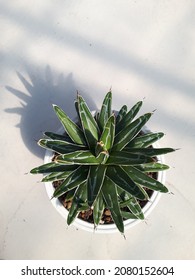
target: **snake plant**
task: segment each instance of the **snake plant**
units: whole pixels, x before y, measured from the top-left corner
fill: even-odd
[[[31,174],[44,173],[43,182],[54,181],[61,182],[54,190],[53,197],[58,198],[66,194],[72,201],[67,220],[69,226],[82,210],[93,209],[93,219],[95,227],[99,224],[102,218],[103,211],[106,209],[110,210],[113,221],[120,232],[124,234],[124,219],[144,219],[144,215],[139,202],[143,200],[149,200],[147,189],[164,193],[168,192],[167,187],[160,182],[149,175],[149,172],[158,172],[169,168],[169,166],[158,162],[156,156],[175,151],[171,148],[153,148],[152,144],[164,136],[163,132],[142,134],[143,127],[151,117],[153,113],[146,113],[136,118],[143,102],[139,100],[129,111],[125,105],[116,113],[111,109],[112,98],[112,94],[109,90],[104,99],[100,111],[93,115],[82,96],[78,94],[75,102],[75,106],[78,117],[77,122],[73,122],[61,108],[56,105],[53,106],[55,112],[64,129],[64,134],[60,135],[52,132],[45,132],[43,138],[38,141],[39,145],[44,148],[55,152],[54,160],[50,163],[44,164],[31,170]]]

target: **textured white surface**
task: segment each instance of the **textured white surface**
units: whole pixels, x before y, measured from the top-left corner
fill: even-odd
[[[49,1],[0,0],[0,71],[0,113],[1,123],[0,152],[1,168],[0,223],[0,259],[195,259],[195,189],[194,185],[195,177],[195,131],[195,80],[194,76],[195,62],[195,39],[194,35],[195,21],[195,1],[182,0],[160,1],[95,0]],[[36,146],[36,141],[44,130],[52,130],[58,127],[58,122],[53,112],[51,104],[55,103],[63,107],[72,118],[75,114],[73,102],[76,90],[80,91],[90,105],[91,109],[99,108],[101,100],[112,85],[114,109],[118,109],[124,104],[130,106],[135,102],[145,97],[143,112],[158,109],[149,123],[151,129],[155,131],[164,131],[167,135],[159,142],[163,146],[178,147],[182,149],[166,157],[166,162],[174,167],[167,172],[167,185],[175,195],[164,195],[147,220],[126,232],[126,240],[118,233],[109,236],[92,234],[70,227],[68,230],[63,219],[54,209],[49,201],[43,183],[36,183],[42,177],[25,175],[29,170],[43,162],[44,151]]]

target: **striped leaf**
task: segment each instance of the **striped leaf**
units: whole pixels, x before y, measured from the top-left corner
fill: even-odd
[[[143,103],[144,102],[141,101],[137,102],[121,120],[117,125],[116,128],[116,133],[118,133],[130,124],[135,117],[139,111]]]
[[[111,153],[107,161],[106,160],[106,165],[136,165],[151,162],[153,162],[153,159],[149,157],[144,155],[138,154],[129,153],[124,151],[113,151],[115,152],[111,152]]]
[[[85,137],[82,130],[69,118],[61,108],[56,105],[53,105],[53,107],[57,116],[61,122],[66,132],[72,140],[73,142],[77,144],[86,145],[86,142]]]
[[[86,181],[87,179],[89,168],[90,167],[84,166],[80,166],[68,176],[60,186],[55,189],[53,196],[54,197],[58,198],[59,197],[68,191],[73,189],[77,187],[82,183]]]
[[[63,135],[51,132],[44,132],[44,135],[50,138],[51,139],[56,140],[60,140],[70,142],[68,143],[73,143],[71,139],[67,134]]]
[[[125,211],[121,211],[121,214],[124,219],[138,219],[135,215],[129,212]]]
[[[119,111],[116,118],[116,124],[118,124],[123,118],[126,114],[127,112],[127,106],[126,105],[122,106],[122,107]]]
[[[83,131],[85,135],[86,140],[91,150],[94,150],[99,136],[99,129],[97,124],[88,107],[86,103],[83,98],[79,95],[78,96],[78,105],[80,117],[82,125]]]
[[[129,125],[126,127],[116,135],[114,143],[112,150],[119,151],[123,149],[140,131],[142,128],[150,118],[152,114],[150,113],[146,113],[148,114],[143,115],[134,121]]]
[[[156,162],[152,163],[142,164],[138,166],[135,167],[141,171],[146,172],[157,172],[169,169],[169,166],[167,165]]]
[[[102,164],[106,164],[107,161],[109,157],[109,153],[107,151],[103,151],[100,153],[99,154],[96,158],[99,163]]]
[[[41,174],[55,172],[59,172],[72,171],[76,169],[74,168],[78,168],[72,165],[66,165],[58,164],[54,162],[50,162],[52,163],[47,163],[32,169],[30,172],[32,174]]]
[[[72,204],[70,209],[69,212],[67,219],[67,224],[70,225],[74,220],[77,217],[78,213],[82,210],[80,210],[86,202],[87,198],[87,189],[86,182],[85,182],[80,185],[79,186],[76,190],[72,200]]]
[[[106,166],[102,165],[99,165],[95,166],[91,166],[89,170],[89,173],[87,181],[88,197],[88,202],[89,206],[92,206],[95,200],[101,189],[102,185],[104,181],[106,169]]]
[[[126,151],[130,153],[138,154],[142,154],[143,155],[152,157],[155,156],[166,154],[172,152],[176,151],[174,150],[176,149],[168,148],[130,148],[126,147],[125,150]]]
[[[131,195],[136,197],[141,200],[143,200],[145,199],[145,195],[143,193],[133,180],[130,177],[121,167],[117,166],[109,166],[107,169],[106,174],[110,179],[122,189],[126,191]]]
[[[155,142],[162,138],[164,135],[164,133],[160,132],[156,133],[148,133],[142,136],[135,137],[132,141],[130,141],[126,147],[127,148],[146,148],[153,144]]]
[[[128,193],[119,188],[118,189],[118,194],[119,194],[121,199],[120,206],[120,207],[125,208],[123,207],[128,207],[131,212],[138,218],[140,219],[144,219],[144,215],[142,209],[140,205],[136,199],[136,198],[131,195]]]
[[[40,139],[38,143],[41,147],[51,150],[52,150],[58,153],[63,154],[69,153],[72,152],[86,149],[86,147],[81,145],[78,145],[64,141],[60,140],[56,140]]]
[[[168,189],[160,182],[150,177],[141,171],[134,167],[130,166],[126,167],[123,167],[123,168],[125,171],[134,182],[148,188],[153,190],[156,191],[162,192],[164,193],[168,192]]]
[[[63,172],[55,172],[51,173],[43,178],[42,181],[43,182],[49,182],[53,181],[52,182],[60,180],[63,180],[67,178],[72,172],[73,171],[67,171]]]
[[[93,217],[95,226],[97,226],[99,224],[102,217],[103,212],[105,208],[105,204],[103,199],[102,192],[100,192],[94,204],[93,213]]]
[[[102,194],[105,201],[106,207],[110,210],[112,218],[114,221],[116,225],[116,226],[121,233],[124,233],[124,226],[120,208],[119,205],[117,190],[115,183],[112,181],[107,177],[105,177],[104,183],[102,187]]]
[[[115,116],[113,115],[111,115],[106,124],[103,131],[101,136],[100,138],[100,142],[103,143],[103,149],[108,151],[112,148],[114,140],[115,132]]]
[[[98,121],[99,126],[101,131],[103,131],[104,128],[107,122],[110,117],[112,112],[111,109],[112,97],[112,93],[110,90],[106,95],[103,101],[99,116]]]
[[[74,152],[57,156],[55,160],[57,161],[55,162],[66,164],[86,165],[98,165],[99,163],[99,162],[93,154],[89,151],[77,151],[75,152]]]

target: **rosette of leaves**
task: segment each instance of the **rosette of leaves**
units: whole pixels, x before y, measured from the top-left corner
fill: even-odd
[[[56,152],[55,160],[50,163],[44,164],[31,170],[32,174],[40,173],[44,174],[43,182],[54,181],[61,182],[58,187],[54,189],[53,197],[58,198],[65,194],[72,200],[72,204],[68,214],[67,222],[69,226],[81,211],[89,209],[93,209],[93,217],[95,228],[100,223],[104,209],[109,209],[113,220],[120,232],[124,234],[124,219],[144,219],[144,215],[141,207],[139,201],[148,200],[147,189],[164,193],[168,192],[167,187],[157,180],[149,176],[149,172],[159,172],[170,167],[161,163],[156,160],[156,156],[175,151],[171,148],[153,148],[152,144],[164,136],[163,132],[140,134],[144,126],[151,117],[153,113],[146,113],[136,118],[143,102],[139,100],[129,111],[125,104],[116,115],[112,110],[111,106],[112,100],[112,95],[111,91],[106,94],[100,111],[93,115],[82,96],[78,94],[75,103],[78,119],[76,123],[72,121],[62,109],[56,105],[52,106],[64,129],[65,133],[61,135],[51,132],[45,132],[45,138],[39,140],[38,144],[42,147]]]

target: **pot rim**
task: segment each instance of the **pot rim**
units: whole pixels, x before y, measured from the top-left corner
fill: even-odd
[[[96,228],[94,228],[94,224],[90,223],[87,222],[77,217],[71,225],[89,232],[106,233],[113,233],[118,232],[118,230],[115,224],[116,223],[103,225],[99,224]],[[158,203],[161,196],[161,192],[154,191],[150,199],[142,209],[144,214],[145,219],[151,212],[157,204]],[[52,198],[51,203],[62,216],[63,217],[67,220],[68,212],[68,211],[62,204],[58,198]],[[124,224],[125,230],[126,230],[139,223],[145,220],[135,219],[124,220]],[[52,182],[45,182],[45,186],[47,194],[48,195],[50,199],[53,195],[54,189]],[[50,163],[54,152],[51,150],[46,150],[45,156],[44,159],[44,163]],[[157,172],[157,178],[161,183],[165,183],[165,171],[159,171],[161,172]],[[158,162],[163,163],[165,163],[164,156],[160,155],[161,156],[157,156],[158,160]],[[145,125],[142,131],[147,132],[151,132]],[[154,143],[153,146],[154,148],[158,148],[161,146],[157,143]],[[62,133],[63,131],[63,127],[61,127],[58,131],[58,133]]]

